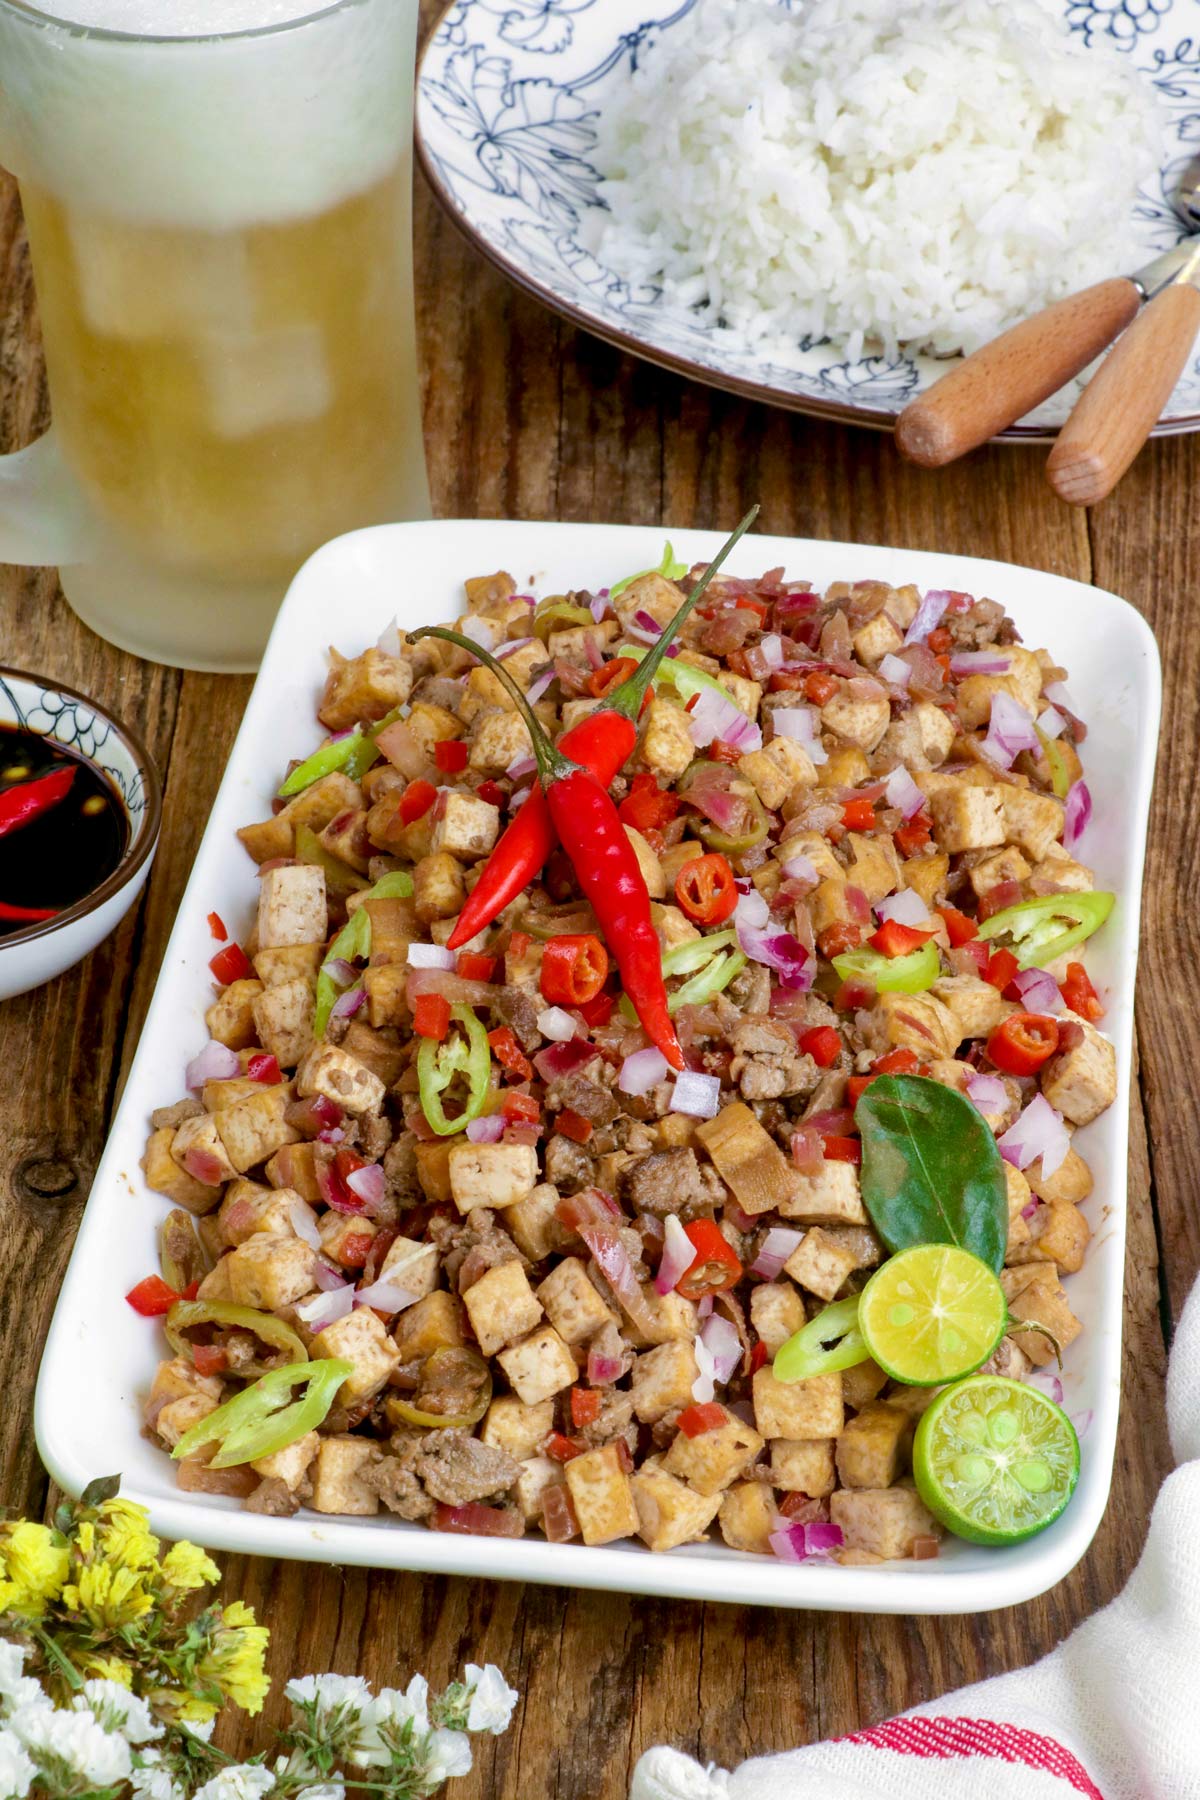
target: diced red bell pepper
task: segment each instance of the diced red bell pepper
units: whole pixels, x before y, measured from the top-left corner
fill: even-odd
[[[223,986],[228,986],[237,980],[253,978],[254,972],[252,964],[239,944],[229,943],[210,959],[209,967],[216,981]]]
[[[963,912],[953,907],[947,906],[936,909],[944,922],[951,947],[959,948],[978,938],[978,924]]]
[[[479,798],[490,804],[502,809],[506,806],[506,795],[496,780],[490,778],[480,783],[476,791]]]
[[[447,1035],[450,1021],[450,1004],[443,996],[435,994],[423,994],[417,997],[413,1012],[413,1027],[417,1035],[441,1042]]]
[[[817,938],[817,947],[819,954],[829,960],[859,946],[862,941],[863,932],[860,925],[851,921],[841,921],[824,928]]]
[[[1019,971],[1019,963],[1017,957],[1011,952],[1005,949],[999,949],[990,956],[983,977],[989,984],[1003,992]]]
[[[456,973],[466,979],[490,984],[495,978],[498,959],[494,956],[462,950],[458,952],[455,965]]]
[[[826,1161],[837,1161],[848,1162],[856,1165],[861,1163],[862,1153],[861,1141],[857,1138],[834,1135],[828,1135],[823,1138],[824,1153]]]
[[[890,959],[909,955],[931,939],[935,933],[907,926],[894,919],[887,919],[868,939],[869,946]]]
[[[842,822],[848,829],[863,832],[874,830],[877,821],[873,803],[865,799],[855,799],[844,804],[842,810]]]
[[[662,790],[652,774],[642,772],[634,776],[628,795],[619,804],[618,813],[623,823],[643,833],[648,829],[663,829],[678,815],[682,802],[676,793]]]
[[[466,768],[469,755],[468,744],[463,740],[451,740],[438,740],[434,746],[434,761],[438,769],[444,773],[459,773]]]
[[[524,957],[528,951],[533,940],[529,933],[513,930],[510,935],[509,944],[509,950],[513,957],[519,959]]]
[[[197,1344],[192,1346],[193,1361],[197,1374],[207,1377],[221,1373],[228,1367],[228,1352],[222,1346]]]
[[[616,1005],[616,996],[611,992],[603,990],[591,1000],[580,1003],[577,1009],[582,1015],[589,1028],[594,1029],[608,1024]]]
[[[801,1053],[811,1056],[820,1068],[829,1068],[836,1062],[841,1052],[842,1046],[840,1035],[833,1026],[819,1026],[807,1030],[800,1034],[798,1043]]]
[[[855,1106],[861,1095],[870,1084],[882,1075],[893,1074],[918,1074],[922,1066],[915,1052],[909,1047],[901,1047],[887,1053],[873,1062],[870,1074],[850,1077],[848,1084],[848,1093],[851,1106]]]
[[[1067,966],[1066,978],[1059,986],[1064,1002],[1072,1011],[1091,1022],[1096,1022],[1105,1016],[1105,1009],[1082,963],[1070,962]]]
[[[555,1121],[557,1132],[579,1144],[586,1144],[593,1135],[594,1128],[593,1123],[572,1109],[566,1108],[558,1113]]]
[[[804,691],[807,698],[816,706],[825,706],[838,691],[838,682],[832,675],[819,671],[809,674],[804,680]]]
[[[207,914],[207,921],[211,934],[216,941],[223,942],[227,940],[229,935],[219,914],[214,911]]]
[[[363,1269],[374,1244],[373,1234],[365,1232],[351,1232],[344,1237],[336,1253],[336,1260],[345,1268]]]
[[[399,816],[402,824],[407,827],[425,815],[435,803],[437,798],[437,789],[427,780],[419,778],[409,782],[400,799],[398,806]]]
[[[634,673],[638,665],[635,659],[628,657],[619,657],[604,664],[600,667],[592,670],[587,680],[587,691],[592,697],[606,698],[630,676]]]
[[[520,1048],[511,1027],[500,1027],[488,1034],[489,1045],[503,1068],[520,1080],[531,1080],[534,1073],[533,1065]]]
[[[765,619],[769,610],[769,602],[743,595],[738,597],[735,603],[735,610],[748,610],[756,613],[761,621]]]
[[[599,1415],[602,1398],[600,1392],[596,1389],[573,1387],[570,1391],[570,1406],[572,1423],[578,1429],[594,1423]]]
[[[926,641],[930,649],[935,656],[944,655],[952,649],[954,639],[950,631],[946,627],[938,626],[931,631]]]
[[[750,1359],[750,1370],[751,1376],[767,1364],[769,1357],[767,1345],[760,1339],[755,1342]]]
[[[547,1436],[544,1443],[545,1454],[553,1460],[563,1464],[586,1452],[587,1446],[582,1439],[568,1436],[557,1431],[552,1431]]]
[[[159,1275],[150,1275],[137,1284],[125,1296],[127,1301],[142,1317],[164,1316],[181,1297],[179,1293],[171,1288]]]
[[[276,1057],[272,1053],[260,1052],[249,1057],[245,1073],[248,1078],[266,1085],[278,1085],[283,1081],[282,1072]]]
[[[196,1278],[187,1285],[182,1291],[179,1298],[186,1301],[194,1300],[197,1296],[200,1283],[199,1278]]]
[[[733,745],[718,739],[714,739],[707,749],[707,759],[733,766],[740,763],[743,752]]]
[[[679,1428],[688,1438],[692,1439],[723,1426],[727,1420],[727,1414],[722,1406],[714,1402],[709,1402],[690,1405],[680,1413],[677,1422]]]
[[[899,854],[906,858],[913,857],[928,847],[932,836],[932,826],[928,818],[918,813],[913,819],[907,821],[893,833],[893,841]]]
[[[506,1119],[514,1123],[533,1123],[540,1120],[541,1110],[538,1101],[531,1095],[509,1089],[504,1094],[500,1110]]]

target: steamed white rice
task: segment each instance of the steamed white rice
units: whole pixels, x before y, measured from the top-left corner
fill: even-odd
[[[660,283],[668,308],[700,309],[706,320],[761,348],[829,337],[853,360],[868,350],[969,351],[1055,298],[1147,260],[1130,229],[1135,189],[1160,165],[1162,126],[1151,88],[1118,52],[1084,48],[1043,0],[792,0],[702,0],[689,16],[652,44],[623,90],[604,108],[598,158],[609,215],[599,214],[598,256],[632,283]]]

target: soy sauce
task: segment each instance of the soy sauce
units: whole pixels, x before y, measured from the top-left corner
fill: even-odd
[[[128,817],[119,796],[107,777],[82,757],[43,736],[14,726],[0,725],[0,823],[3,819],[6,798],[28,784],[59,772],[74,771],[67,794],[38,816],[0,835],[0,937],[20,930],[39,921],[4,917],[5,907],[64,910],[95,890],[118,868],[129,839]]]

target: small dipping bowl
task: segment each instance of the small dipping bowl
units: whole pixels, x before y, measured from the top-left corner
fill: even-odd
[[[51,679],[0,666],[0,749],[10,727],[41,737],[89,765],[115,797],[126,826],[126,843],[118,864],[89,891],[49,918],[0,934],[0,1000],[24,993],[55,978],[85,957],[113,931],[130,908],[147,879],[158,840],[161,820],[161,788],[157,771],[139,738],[93,700]],[[23,896],[0,894],[0,901],[19,902]]]

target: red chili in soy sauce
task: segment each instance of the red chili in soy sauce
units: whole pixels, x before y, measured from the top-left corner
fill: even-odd
[[[86,760],[44,736],[17,727],[0,725],[0,936],[53,917],[98,888],[118,866],[128,843],[128,817],[109,779]]]

